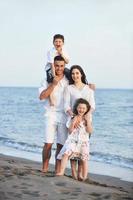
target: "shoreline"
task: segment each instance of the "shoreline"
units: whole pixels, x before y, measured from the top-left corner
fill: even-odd
[[[96,161],[94,161],[90,159],[89,162],[89,173],[92,174],[103,175],[111,177],[118,178],[121,180],[131,182],[133,183],[133,171],[131,169],[127,169],[117,166],[113,166],[115,165],[100,162]],[[17,149],[13,149],[9,147],[5,147],[3,146],[1,147],[0,148],[0,154],[22,158],[37,162],[41,162],[42,157],[41,154],[37,154],[30,152],[20,151]],[[50,165],[51,163],[53,165],[55,161],[55,156],[54,158],[55,153],[52,153],[50,161]],[[70,164],[68,162],[67,167],[68,168],[70,168]],[[11,153],[6,153],[9,152]]]
[[[70,171],[68,168],[66,171],[67,176],[58,177],[54,175],[54,165],[50,164],[49,173],[43,173],[40,171],[41,167],[41,163],[36,161],[32,161],[27,159],[0,154],[0,199],[2,200],[11,199],[15,200],[24,198],[28,200],[33,199],[31,200],[38,199],[38,200],[47,199],[51,200],[58,199],[89,199],[112,199],[116,200],[125,199],[132,199],[133,193],[133,183],[109,176],[93,174],[89,173],[89,177],[86,182],[82,182],[74,180],[70,177]]]

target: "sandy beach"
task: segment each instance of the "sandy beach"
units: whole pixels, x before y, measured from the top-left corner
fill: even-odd
[[[106,199],[113,200],[132,199],[133,193],[132,194],[133,188],[133,184],[130,182],[122,181],[119,179],[112,177],[100,175],[89,174],[89,179],[85,182],[80,182],[72,179],[70,175],[70,171],[68,169],[66,172],[67,175],[62,177],[58,177],[54,175],[54,166],[50,164],[50,169],[48,173],[45,174],[40,171],[41,167],[41,163],[36,162],[20,158],[13,157],[7,156],[1,154],[0,157],[0,200],[9,200],[7,199],[14,200],[22,199],[31,200],[63,200],[67,199],[84,200],[88,199],[93,200],[93,199],[102,200]]]

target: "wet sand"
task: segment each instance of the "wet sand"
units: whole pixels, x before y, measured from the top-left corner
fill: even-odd
[[[133,196],[133,183],[131,182],[123,181],[117,178],[106,176],[101,175],[89,174],[89,177],[86,182],[80,182],[72,179],[70,175],[70,170],[66,171],[67,176],[58,177],[54,175],[54,166],[50,164],[50,169],[48,173],[43,173],[40,171],[41,167],[41,163],[36,162],[20,158],[13,157],[2,155],[0,153],[0,200],[16,200],[20,199],[29,200],[65,200],[65,199],[85,200],[89,199],[90,200],[131,200]]]

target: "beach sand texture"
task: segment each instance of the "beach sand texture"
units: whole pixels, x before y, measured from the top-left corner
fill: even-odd
[[[84,200],[90,199],[91,200],[105,200],[103,199],[112,200],[131,200],[133,196],[132,190],[133,186],[131,182],[122,181],[119,179],[111,177],[91,174],[86,182],[80,182],[72,179],[69,175],[60,177],[54,176],[54,166],[50,164],[50,171],[45,174],[40,171],[41,167],[41,163],[19,158],[2,155],[0,155],[0,200],[16,200],[20,199],[33,200],[63,200],[67,199]],[[70,174],[69,169],[65,174]]]

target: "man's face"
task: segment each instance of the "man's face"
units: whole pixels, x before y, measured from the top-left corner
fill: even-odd
[[[55,39],[53,43],[55,48],[58,49],[62,49],[62,47],[64,44],[62,40],[63,39]]]
[[[63,61],[55,61],[54,64],[55,69],[55,73],[57,76],[60,75],[64,75],[65,62]]]

